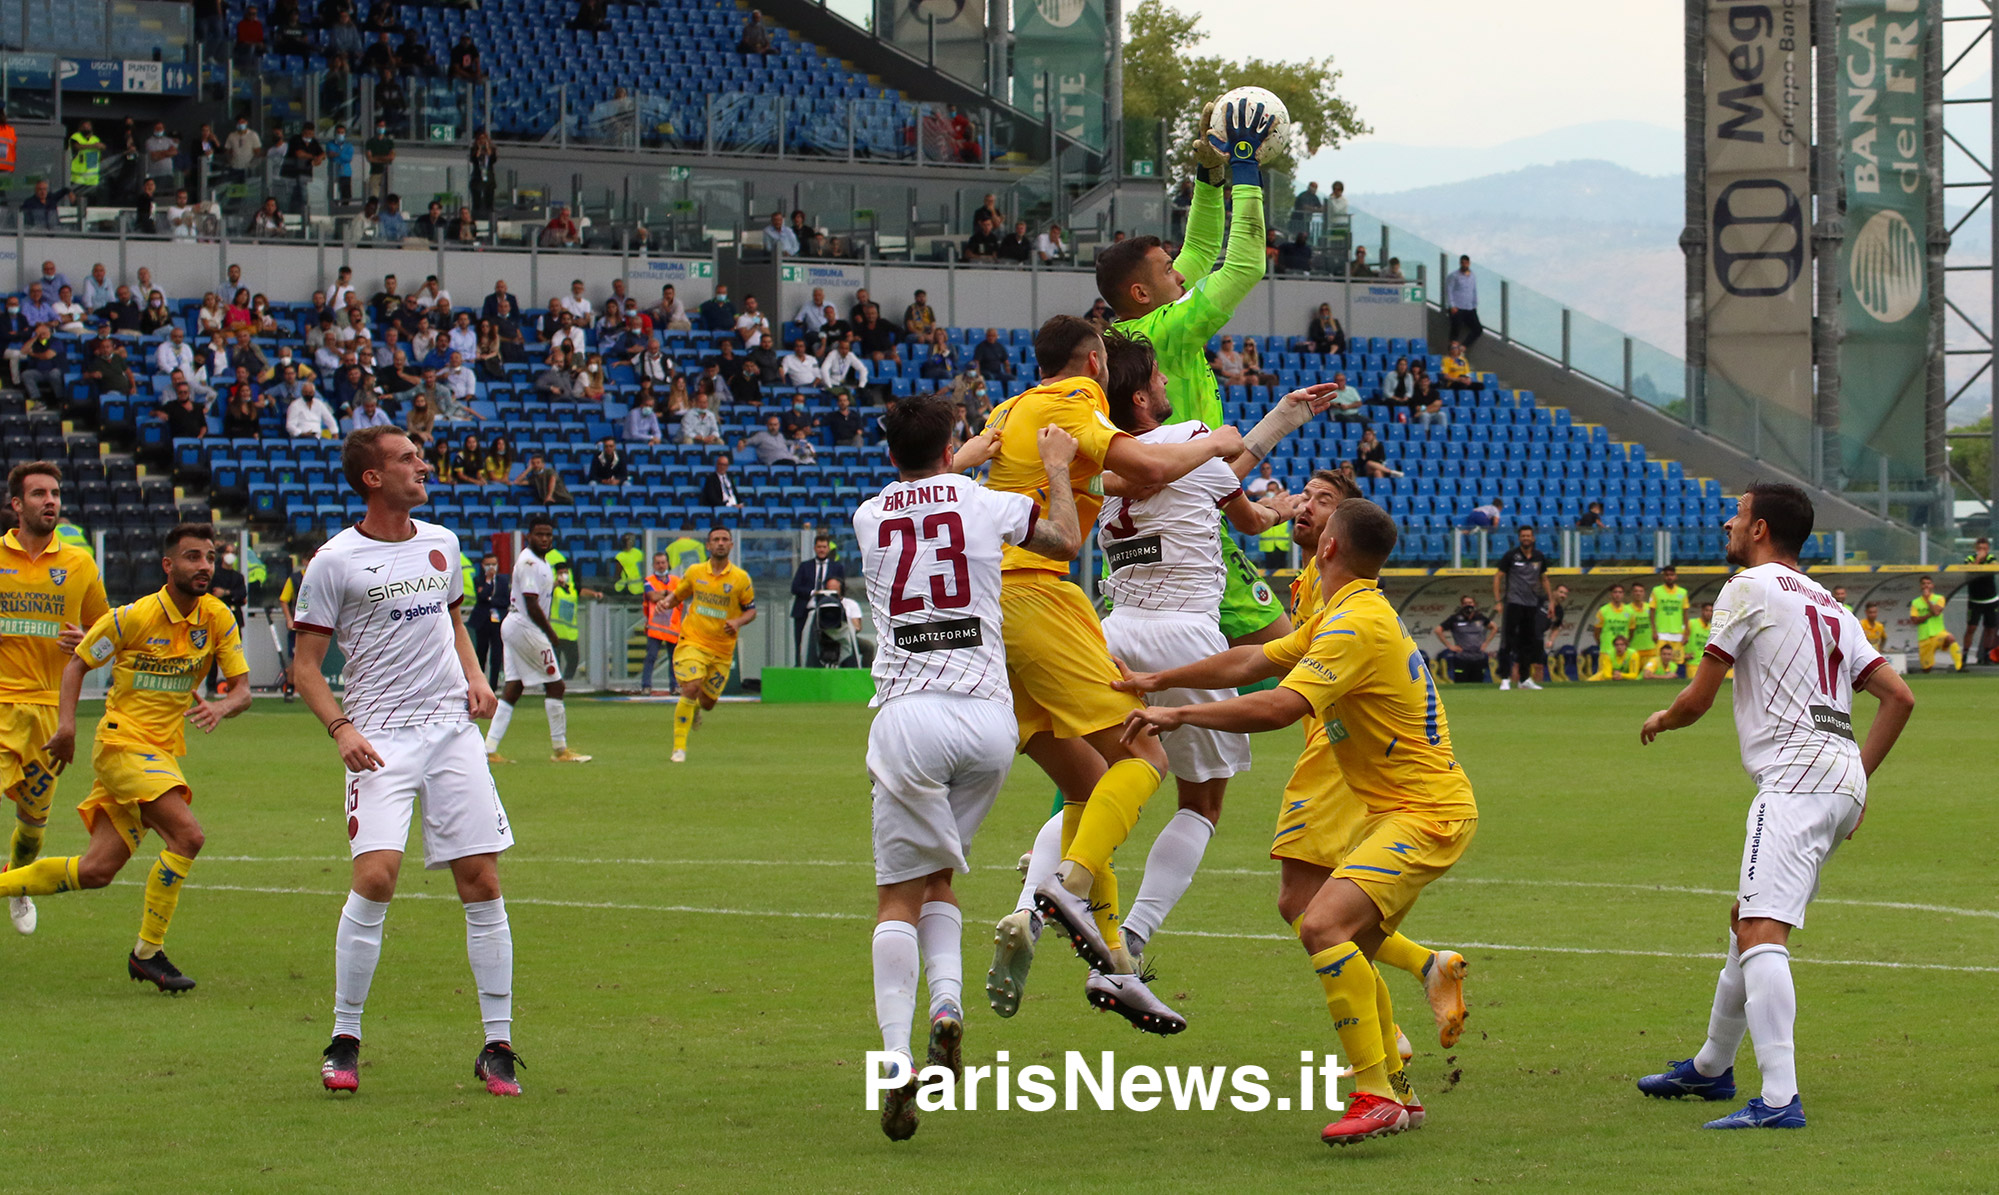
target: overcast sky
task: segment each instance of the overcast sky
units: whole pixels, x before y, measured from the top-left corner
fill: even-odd
[[[1341,87],[1374,130],[1372,139],[1414,145],[1483,147],[1587,121],[1632,120],[1676,129],[1682,121],[1683,6],[1664,0],[1399,0],[1388,3],[1269,0],[1247,7],[1239,0],[1169,0],[1176,8],[1199,13],[1209,37],[1202,49],[1231,58],[1294,59],[1332,55],[1343,76]]]

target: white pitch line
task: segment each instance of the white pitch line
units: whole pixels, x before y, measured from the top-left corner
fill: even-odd
[[[740,909],[736,908],[558,900],[545,898],[507,897],[509,904],[572,909],[634,911],[807,920],[871,921],[871,917],[858,913]],[[1464,942],[1453,945],[1472,950],[1665,958],[1714,961],[1724,957],[1718,953]],[[1793,956],[1795,962],[1823,965],[1952,972],[1999,973],[1999,966],[1958,965],[1934,963],[1833,959]],[[261,894],[306,895],[331,899],[345,897],[345,892],[289,887],[189,884],[202,890]],[[1164,936],[1243,941],[1295,942],[1294,936],[1266,933],[1168,930]],[[455,894],[411,892],[398,894],[398,900],[457,900]],[[142,887],[137,881],[117,881],[117,887]]]
[[[849,860],[692,859],[663,858],[594,858],[508,855],[509,865],[527,864],[686,867],[872,868],[872,862]],[[1736,891],[1684,885],[1446,875],[1438,884],[1484,884],[1526,887],[1567,888],[1724,897],[1734,898]],[[1999,920],[1999,910],[1958,907],[1924,903],[1819,897],[1813,904],[1923,912]],[[204,862],[277,863],[346,863],[343,857],[298,856],[202,856]],[[1275,877],[1275,868],[1201,868],[1200,875],[1247,877]],[[978,870],[1015,872],[1013,865],[993,864],[979,866]],[[1142,867],[1120,868],[1120,874],[1142,874]]]

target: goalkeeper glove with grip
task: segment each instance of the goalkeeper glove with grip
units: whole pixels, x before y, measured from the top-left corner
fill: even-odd
[[[1265,107],[1259,102],[1251,112],[1250,100],[1245,99],[1223,109],[1225,140],[1219,140],[1210,132],[1207,137],[1212,147],[1226,155],[1230,182],[1236,185],[1261,186],[1262,179],[1258,155],[1265,141],[1275,128],[1276,117],[1266,115]]]
[[[1217,187],[1225,186],[1229,180],[1228,169],[1228,155],[1213,139],[1210,133],[1212,115],[1215,101],[1211,100],[1202,106],[1197,126],[1197,134],[1194,144],[1194,156],[1197,176],[1200,182]]]

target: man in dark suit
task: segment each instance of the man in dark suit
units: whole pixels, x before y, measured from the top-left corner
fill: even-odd
[[[488,295],[483,302],[481,313],[482,318],[496,323],[502,319],[518,320],[521,314],[519,302],[508,290],[504,279],[496,282],[494,292]]]
[[[498,685],[503,662],[503,652],[500,627],[510,604],[510,577],[500,572],[496,555],[488,553],[481,558],[481,570],[475,582],[475,602],[472,613],[470,629],[475,642],[475,650],[491,684]]]
[[[794,630],[793,645],[797,645],[803,637],[813,594],[824,589],[829,581],[844,581],[844,569],[840,562],[830,557],[831,538],[823,533],[815,537],[812,557],[800,562],[790,587],[794,598],[791,611]],[[801,657],[800,666],[804,666],[805,660]]]
[[[729,475],[731,461],[728,455],[717,455],[715,463],[715,470],[704,479],[701,490],[701,503],[712,507],[741,505],[732,479]]]

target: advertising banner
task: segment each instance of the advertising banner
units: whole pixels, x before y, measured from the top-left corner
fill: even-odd
[[[1708,430],[1743,445],[1755,444],[1763,456],[1802,473],[1811,459],[1813,396],[1812,345],[1813,287],[1810,267],[1811,66],[1807,4],[1800,0],[1750,4],[1710,0],[1706,33],[1706,205],[1709,224],[1706,277]]]
[[[1878,456],[1888,459],[1892,479],[1917,479],[1925,474],[1925,405],[1931,301],[1926,284],[1927,209],[1931,184],[1923,135],[1926,14],[1923,0],[1842,0],[1837,54],[1840,88],[1840,146],[1846,198],[1845,231],[1840,264],[1844,334],[1841,356],[1841,427],[1845,472],[1871,480],[1878,475]]]

